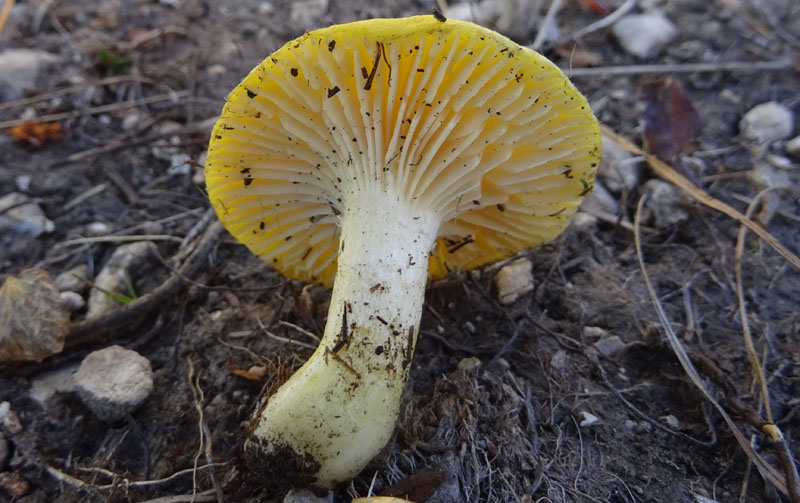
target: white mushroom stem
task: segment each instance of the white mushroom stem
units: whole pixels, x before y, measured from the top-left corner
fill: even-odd
[[[367,193],[347,194],[342,206],[338,266],[324,335],[319,347],[310,358],[269,400],[258,416],[246,445],[251,467],[268,472],[259,474],[268,485],[274,485],[278,478],[296,477],[291,484],[327,488],[356,476],[386,444],[394,428],[417,337],[428,271],[428,255],[436,237],[440,220],[429,211],[417,210],[390,192],[382,189]]]

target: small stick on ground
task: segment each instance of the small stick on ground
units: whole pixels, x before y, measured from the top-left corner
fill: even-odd
[[[83,110],[77,110],[66,112],[43,115],[29,119],[20,119],[0,122],[0,129],[6,129],[24,124],[30,122],[53,122],[68,119],[77,118],[86,115],[94,115],[104,113],[117,111],[122,109],[168,101],[173,101],[177,102],[188,95],[188,91],[178,91],[176,92],[157,95],[139,100],[133,100],[94,107]]]
[[[577,40],[586,35],[593,32],[604,28],[611,25],[634,8],[636,6],[637,0],[626,0],[618,9],[599,20],[559,40],[560,43],[564,43],[573,40]]]
[[[560,9],[563,2],[563,0],[552,0],[549,8],[539,27],[537,35],[533,42],[529,47],[536,51],[540,50],[545,40],[550,24],[554,21],[555,17]]]
[[[0,32],[1,34],[5,25],[10,13],[12,7],[14,6],[15,0],[5,0],[0,11]]]
[[[138,205],[140,202],[140,198],[136,191],[120,173],[114,168],[110,166],[103,167],[104,174],[117,186],[131,205]]]
[[[105,183],[101,183],[83,192],[69,201],[61,208],[62,214],[65,214],[85,201],[96,195],[101,193],[107,189],[108,185]]]
[[[624,65],[616,66],[569,68],[560,68],[571,78],[629,75],[677,73],[709,73],[729,71],[736,72],[790,71],[797,69],[789,60],[778,60],[776,61],[760,61],[753,62],[739,61],[704,63],[667,64]]]
[[[48,170],[56,167],[83,161],[90,158],[122,150],[139,147],[159,140],[181,135],[210,132],[211,128],[218,118],[214,117],[188,125],[180,129],[164,133],[160,133],[136,140],[129,141],[124,143],[117,143],[93,148],[72,154],[63,159],[56,160],[48,164],[44,165],[43,169]]]

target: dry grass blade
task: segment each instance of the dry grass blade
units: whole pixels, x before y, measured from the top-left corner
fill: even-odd
[[[626,0],[622,5],[613,12],[607,15],[601,19],[591,24],[560,40],[561,43],[565,43],[572,40],[577,40],[586,35],[593,32],[604,28],[613,24],[622,17],[633,9],[637,5],[637,0]]]
[[[762,397],[766,420],[766,424],[762,426],[762,431],[768,435],[777,448],[780,460],[787,478],[790,499],[794,502],[800,501],[800,478],[797,471],[796,464],[786,442],[785,437],[779,427],[775,424],[772,414],[767,382],[754,345],[747,315],[741,272],[741,266],[747,227],[741,226],[738,234],[735,252],[735,274],[742,329],[747,355],[759,386]],[[758,194],[749,205],[745,215],[749,219],[758,206],[762,198],[769,193],[770,189],[766,189]]]
[[[673,351],[692,382],[714,406],[723,418],[739,444],[751,461],[757,468],[764,478],[768,480],[785,495],[789,494],[784,477],[772,466],[765,461],[751,446],[749,442],[730,416],[708,390],[681,342],[675,333],[649,278],[644,262],[641,246],[639,227],[641,212],[646,196],[639,200],[634,221],[634,242],[640,269],[650,297],[667,338]]]
[[[555,18],[562,6],[564,0],[552,0],[547,12],[541,23],[536,37],[533,43],[529,47],[536,51],[540,50],[545,41],[545,37],[548,31],[548,27],[553,23]]]
[[[742,329],[747,356],[759,385],[763,400],[766,418],[768,423],[774,424],[771,409],[767,384],[753,341],[748,319],[742,281],[741,266],[745,239],[747,227],[741,226],[738,234],[735,252],[735,270],[736,286]],[[751,218],[753,211],[759,204],[763,196],[768,194],[769,189],[759,193],[749,205],[745,215],[748,219]]]
[[[617,143],[622,147],[632,153],[643,156],[653,170],[661,177],[682,189],[699,202],[728,216],[746,227],[761,238],[798,270],[800,270],[800,258],[782,244],[760,225],[725,203],[714,198],[694,185],[687,179],[665,163],[635,145],[606,126],[601,125],[602,133]]]
[[[16,0],[5,0],[5,1],[0,9],[0,33],[2,33],[4,27],[9,16],[11,10]]]

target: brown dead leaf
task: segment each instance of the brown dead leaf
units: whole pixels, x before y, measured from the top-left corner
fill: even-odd
[[[236,368],[234,366],[229,358],[225,363],[225,364],[229,371],[233,374],[250,380],[257,381],[261,381],[261,376],[254,372],[253,371]]]
[[[702,129],[702,122],[699,114],[691,101],[686,95],[679,81],[671,79],[663,79],[655,82],[648,86],[652,97],[644,111],[642,118],[644,125],[644,148],[664,162],[671,163],[685,176],[691,180],[696,185],[700,186],[699,175],[684,166],[681,157],[692,153],[696,148],[696,141]]]
[[[386,496],[404,498],[413,501],[425,501],[441,486],[446,477],[446,471],[442,466],[431,468],[424,468],[384,489],[379,495]]]
[[[59,292],[48,272],[37,269],[26,269],[17,277],[9,277],[0,289],[0,362],[38,361],[62,351],[65,339],[70,327],[70,311],[61,300]]]
[[[11,136],[18,139],[29,143],[36,146],[40,146],[45,142],[63,139],[64,135],[63,126],[59,121],[54,123],[27,123],[10,128],[6,133]]]

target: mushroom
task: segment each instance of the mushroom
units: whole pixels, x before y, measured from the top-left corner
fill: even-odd
[[[600,132],[586,100],[552,62],[492,31],[473,24],[429,16],[398,19],[373,19],[311,31],[283,46],[252,71],[231,94],[213,131],[205,167],[209,199],[226,228],[250,250],[288,277],[333,287],[327,322],[320,345],[305,364],[257,410],[244,448],[252,471],[274,492],[296,486],[325,490],[358,474],[389,440],[395,424],[418,333],[427,278],[437,278],[455,269],[473,269],[551,240],[565,228],[583,197],[591,191],[600,157]]]

